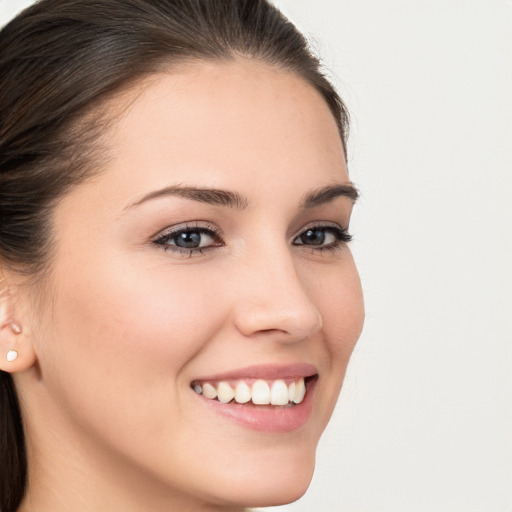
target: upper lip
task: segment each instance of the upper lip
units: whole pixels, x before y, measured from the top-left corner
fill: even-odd
[[[239,369],[231,370],[217,374],[205,376],[194,379],[196,381],[213,381],[230,380],[250,378],[269,380],[292,378],[310,377],[318,373],[316,367],[307,363],[295,363],[297,364],[279,365],[254,365]]]

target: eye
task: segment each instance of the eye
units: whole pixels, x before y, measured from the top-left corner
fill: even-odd
[[[188,249],[201,247],[211,245],[213,237],[203,231],[183,231],[172,236],[169,241],[170,241],[175,245],[179,247]]]
[[[312,249],[336,248],[343,244],[350,242],[352,237],[347,230],[338,226],[312,226],[300,233],[293,241],[293,245],[304,245],[311,246]]]
[[[153,243],[163,247],[165,251],[170,251],[191,256],[195,252],[201,253],[205,250],[223,245],[219,229],[212,226],[206,226],[196,225],[194,226],[187,225],[172,228],[155,239]]]

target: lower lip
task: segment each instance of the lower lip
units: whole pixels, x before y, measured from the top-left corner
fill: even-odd
[[[306,395],[302,402],[291,407],[273,406],[246,404],[240,404],[233,402],[225,404],[216,400],[208,399],[200,395],[195,394],[205,405],[215,412],[247,428],[263,432],[276,433],[282,433],[291,432],[298,429],[306,424],[312,412],[313,404],[313,392],[316,386],[317,379],[313,379],[306,384]]]

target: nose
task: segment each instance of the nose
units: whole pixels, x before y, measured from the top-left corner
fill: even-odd
[[[322,316],[309,295],[304,278],[298,270],[288,247],[279,250],[275,250],[246,259],[237,273],[235,300],[235,322],[238,329],[242,334],[248,337],[270,336],[274,339],[286,342],[297,342],[310,338],[322,329]]]

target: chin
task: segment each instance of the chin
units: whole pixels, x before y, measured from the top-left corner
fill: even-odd
[[[243,507],[264,507],[284,505],[296,501],[304,495],[310,484],[314,473],[315,459],[314,454],[310,457],[298,457],[293,460],[277,461],[273,460],[271,464],[264,464],[256,462],[252,467],[248,467],[227,482],[226,493],[227,500]]]
[[[309,475],[305,475],[301,478],[296,478],[292,481],[268,482],[264,483],[260,482],[252,481],[236,489],[230,488],[230,495],[223,499],[212,500],[221,505],[234,505],[246,508],[261,508],[288,504],[298,500],[305,494],[310,484],[312,478],[313,472]]]
[[[268,487],[261,489],[260,493],[252,493],[251,499],[249,504],[249,497],[246,498],[247,503],[243,506],[252,507],[264,507],[284,505],[295,501],[301,498],[306,492],[310,484],[314,472],[312,472],[304,478],[299,479],[289,482],[280,482],[277,486],[274,482]]]

